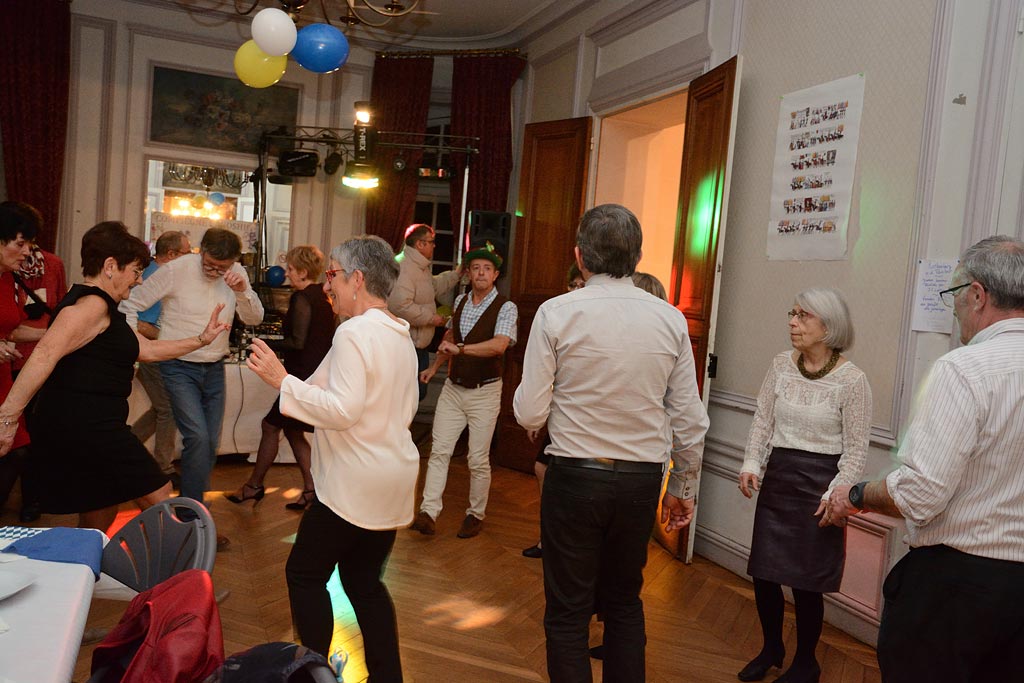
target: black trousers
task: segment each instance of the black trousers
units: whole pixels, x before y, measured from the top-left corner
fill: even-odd
[[[418,381],[419,372],[420,373],[428,368],[429,364],[429,351],[426,349],[422,349],[416,348],[417,364],[417,383],[419,394],[419,400],[422,401],[426,396],[428,385]]]
[[[645,679],[645,623],[640,593],[650,534],[654,524],[662,477],[659,472],[629,473],[568,467],[553,462],[547,471],[542,496],[541,518],[546,609],[544,620],[547,643],[547,665],[551,683],[589,683],[592,679],[588,647],[588,627],[597,597],[604,615],[604,642],[603,679],[606,683],[642,683]]]
[[[395,530],[376,531],[360,528],[341,518],[318,500],[303,515],[294,546],[287,561],[286,574],[293,620],[303,645],[328,657],[333,632],[334,622],[331,600],[326,584],[337,565],[342,586],[353,607],[363,639],[369,683],[397,683],[402,681],[396,619],[392,600],[381,578],[384,566],[393,546],[396,534]]]
[[[884,683],[1003,683],[1024,681],[1019,654],[1024,651],[1024,564],[975,556],[941,545],[912,549],[891,571],[883,586],[885,602],[878,638],[877,654]]]

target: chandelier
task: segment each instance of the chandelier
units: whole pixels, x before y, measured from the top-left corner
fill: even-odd
[[[229,188],[238,192],[248,180],[248,174],[243,171],[204,166],[191,165],[180,163],[167,163],[166,168],[167,175],[175,181],[203,187],[208,194],[214,186]]]
[[[327,5],[332,3],[343,4],[345,13],[336,18],[347,27],[362,25],[377,28],[385,26],[390,20],[413,13],[429,13],[416,10],[421,0],[411,0],[407,8],[402,2],[390,1],[383,5],[375,5],[368,0],[322,0],[318,0],[322,15],[327,24],[331,23]],[[310,4],[310,0],[276,0],[284,11],[297,23],[301,11]],[[248,8],[244,8],[243,0],[235,0],[234,5],[236,12],[241,15],[247,15],[254,11],[261,0],[254,0]]]

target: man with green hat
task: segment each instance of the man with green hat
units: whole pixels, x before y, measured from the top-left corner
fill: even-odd
[[[489,448],[500,407],[502,388],[503,356],[509,346],[515,344],[518,313],[516,305],[497,292],[495,285],[504,260],[489,241],[468,252],[464,257],[472,291],[457,298],[448,331],[438,348],[437,360],[420,375],[421,382],[428,382],[445,360],[450,360],[449,373],[436,406],[432,434],[432,451],[429,458],[420,510],[411,528],[427,535],[435,534],[435,522],[442,509],[442,496],[455,443],[465,427],[469,428],[468,463],[470,474],[469,507],[458,534],[461,539],[476,536],[482,528],[490,482]]]

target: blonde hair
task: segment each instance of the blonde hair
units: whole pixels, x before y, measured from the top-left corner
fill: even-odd
[[[635,286],[663,300],[667,301],[668,297],[665,289],[661,282],[654,276],[650,274],[641,272],[634,272],[632,279]]]
[[[316,246],[310,245],[300,245],[294,247],[288,251],[285,257],[286,264],[290,265],[297,271],[305,271],[307,279],[312,282],[317,282],[324,271],[324,255]]]

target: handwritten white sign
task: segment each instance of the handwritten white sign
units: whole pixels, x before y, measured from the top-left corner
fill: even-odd
[[[206,217],[175,216],[164,212],[152,211],[151,236],[154,240],[164,232],[173,230],[185,233],[194,246],[198,246],[207,229],[211,227],[216,227],[229,230],[238,235],[241,241],[243,253],[254,251],[259,235],[259,229],[256,223],[241,221],[231,221],[227,220],[213,221]]]
[[[948,334],[952,332],[954,322],[952,309],[945,306],[940,299],[939,292],[949,287],[950,280],[959,260],[937,260],[925,259],[918,262],[917,279],[912,320],[912,329],[916,331],[944,333]]]

